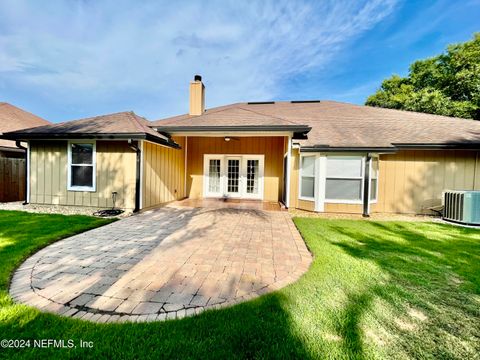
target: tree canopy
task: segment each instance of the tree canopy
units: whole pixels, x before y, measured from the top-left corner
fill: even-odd
[[[480,120],[480,33],[475,33],[473,40],[448,46],[445,53],[428,59],[416,61],[410,66],[408,77],[402,77],[395,75],[383,81],[379,90],[368,98],[365,105],[422,112],[427,113]]]

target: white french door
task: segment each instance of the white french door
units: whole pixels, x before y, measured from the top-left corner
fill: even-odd
[[[223,190],[224,184],[222,167],[223,169],[223,158],[218,156],[205,159],[204,172],[205,183],[204,192],[205,196],[210,197],[216,197],[223,196]]]
[[[204,197],[223,197],[238,198],[263,199],[264,177],[264,155],[204,155]]]
[[[225,158],[226,164],[226,188],[224,192],[228,197],[241,197],[242,189],[243,182],[241,178],[240,169],[242,158],[240,157],[234,157],[228,156]]]

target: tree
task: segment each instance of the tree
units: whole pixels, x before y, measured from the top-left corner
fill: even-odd
[[[416,61],[410,66],[408,77],[402,77],[395,75],[383,81],[379,90],[368,98],[365,105],[414,111],[480,120],[480,33],[475,33],[473,40],[448,46],[445,53],[428,59]]]

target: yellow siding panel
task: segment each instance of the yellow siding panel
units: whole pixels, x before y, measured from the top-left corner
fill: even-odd
[[[96,157],[97,168],[96,173],[96,192],[67,191],[68,160],[67,155],[67,141],[31,141],[31,203],[104,207],[112,207],[112,191],[118,191],[117,204],[119,208],[134,209],[136,156],[135,152],[131,150],[126,141],[97,141],[96,148],[97,152]]]
[[[247,155],[251,154],[264,155],[264,201],[277,201],[281,200],[281,179],[283,175],[283,137],[240,137],[227,142],[221,137],[188,137],[187,166],[187,196],[191,198],[203,198],[203,160],[205,154]]]
[[[144,176],[143,183],[144,187],[143,196],[143,208],[148,208],[185,197],[183,192],[184,172],[184,137],[174,137],[174,139],[181,147],[181,149],[174,149],[159,145],[147,142],[144,143],[144,157],[143,172]]]
[[[449,189],[458,190],[473,190],[475,181],[480,184],[476,176],[476,151],[440,150],[413,150],[411,151],[403,151],[393,154],[380,156],[380,169],[379,180],[380,184],[378,206],[372,206],[372,212],[413,213],[430,213],[429,207],[436,206],[441,204],[442,191]]]

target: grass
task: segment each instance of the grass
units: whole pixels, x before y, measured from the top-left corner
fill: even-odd
[[[480,351],[480,231],[433,223],[383,222],[295,218],[296,223],[315,258],[310,270],[298,282],[279,291],[231,308],[206,312],[197,317],[159,323],[121,324],[97,324],[45,314],[26,306],[13,304],[5,290],[9,274],[31,250],[68,234],[62,232],[67,221],[69,230],[98,225],[76,217],[61,217],[0,212],[0,339],[66,339],[93,341],[94,348],[1,349],[0,357],[36,358],[40,357],[69,358],[267,358],[432,358],[474,358]],[[49,231],[40,230],[48,223]],[[22,224],[13,231],[14,224]]]

